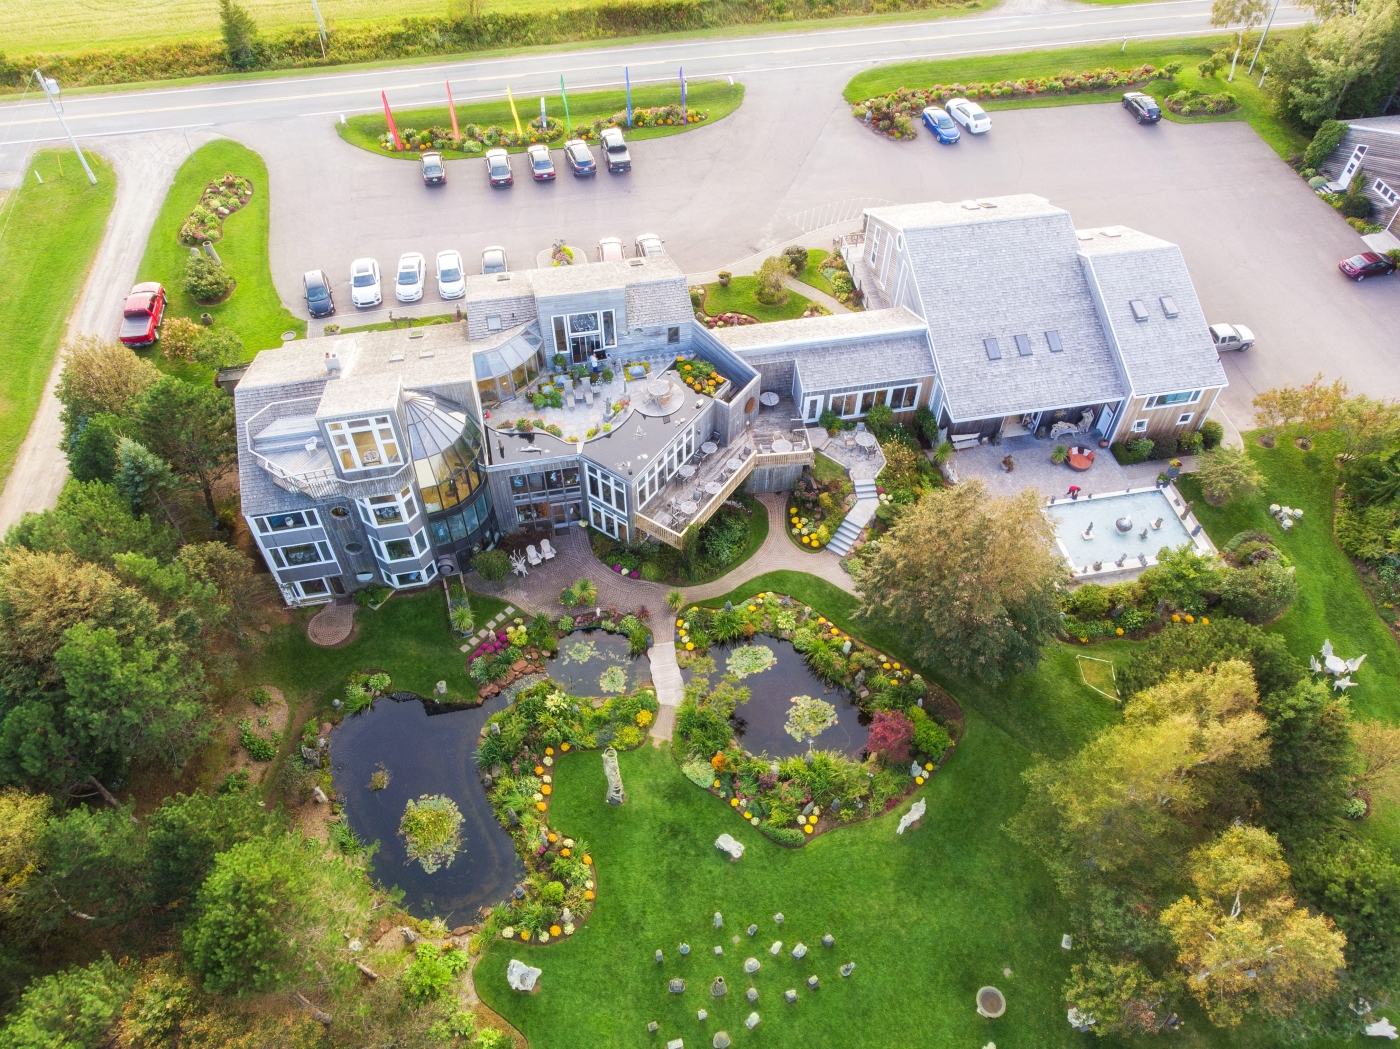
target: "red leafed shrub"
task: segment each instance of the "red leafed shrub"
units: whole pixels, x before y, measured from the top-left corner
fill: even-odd
[[[866,747],[868,752],[876,756],[887,765],[907,764],[910,760],[910,747],[914,730],[912,722],[899,711],[877,711],[873,717]]]

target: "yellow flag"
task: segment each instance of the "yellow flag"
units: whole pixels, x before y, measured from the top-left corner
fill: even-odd
[[[523,138],[523,130],[509,86],[507,84],[507,95],[517,131],[517,135]]]

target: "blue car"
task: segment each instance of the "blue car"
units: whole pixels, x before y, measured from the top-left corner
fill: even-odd
[[[942,108],[928,107],[922,111],[922,121],[927,130],[935,136],[941,144],[954,144],[960,140],[960,131],[950,116]]]

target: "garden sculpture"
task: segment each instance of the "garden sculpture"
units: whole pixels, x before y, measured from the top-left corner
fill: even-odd
[[[723,833],[717,839],[715,843],[716,848],[728,853],[732,861],[738,861],[744,854],[745,846],[727,833]]]
[[[533,992],[542,969],[531,967],[516,959],[511,959],[508,964],[506,973],[509,986],[515,991],[524,993]]]
[[[1388,1018],[1382,1017],[1380,1021],[1364,1026],[1365,1034],[1372,1037],[1380,1037],[1395,1040],[1400,1037],[1400,1033]]]
[[[1086,528],[1081,534],[1082,538],[1087,541],[1092,541],[1093,522],[1091,521]]]
[[[926,801],[921,797],[901,819],[896,831],[897,835],[902,835],[907,828],[920,820],[926,811]]]
[[[713,925],[715,929],[721,928],[723,924],[722,913],[717,911],[714,915],[713,921]]]
[[[1082,1012],[1076,1008],[1070,1008],[1067,1012],[1067,1018],[1070,1025],[1077,1031],[1081,1033],[1087,1032],[1091,1026],[1098,1021],[1092,1012]]]
[[[620,805],[625,802],[626,796],[622,783],[616,748],[610,747],[603,754],[604,769],[608,784],[608,791],[606,797],[606,803],[613,805]]]

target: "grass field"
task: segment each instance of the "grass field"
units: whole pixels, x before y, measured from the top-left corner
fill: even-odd
[[[832,254],[824,249],[808,249],[808,263],[801,272],[796,275],[796,280],[822,292],[828,295],[834,295],[834,290],[826,277],[820,269],[820,264]]]
[[[632,128],[625,134],[632,140],[669,136],[708,125],[732,113],[743,102],[744,86],[720,81],[694,81],[687,85],[687,107],[707,111],[708,119],[702,123],[667,127]],[[347,142],[388,158],[417,160],[418,151],[386,152],[379,146],[379,136],[387,132],[387,122],[381,113],[362,114],[335,126],[339,135]],[[613,116],[627,107],[625,89],[570,94],[568,110],[571,126]],[[494,125],[513,130],[515,122],[507,100],[456,105],[459,127],[471,123],[485,127]],[[451,127],[450,112],[444,107],[394,112],[395,124],[400,128]],[[680,104],[679,84],[633,88],[632,99],[634,109]],[[540,99],[538,95],[515,99],[522,124],[538,117]],[[565,111],[561,95],[556,93],[544,95],[548,116],[563,119]],[[480,155],[445,149],[442,154],[449,159]],[[524,152],[525,146],[511,147],[512,152]]]
[[[728,312],[742,312],[765,322],[800,318],[811,300],[790,290],[786,302],[776,305],[764,305],[753,296],[757,286],[757,278],[752,276],[732,277],[727,288],[716,282],[704,285],[703,309],[709,316],[716,316]]]
[[[451,323],[457,320],[453,314],[445,314],[411,318],[407,326],[397,321],[387,321],[341,328],[339,333],[344,334],[363,332],[374,332],[396,330],[401,327],[420,327]]]
[[[115,196],[115,174],[96,154],[86,154],[99,182],[92,187],[71,150],[37,152],[19,188],[8,194],[0,208],[0,355],[0,484],[8,476],[19,448],[31,424],[65,330],[101,241]],[[42,185],[34,177],[35,170],[43,179]]]
[[[1244,120],[1283,158],[1306,147],[1308,136],[1277,118],[1270,95],[1256,86],[1258,70],[1254,81],[1243,75],[1248,63],[1243,61],[1233,83],[1225,83],[1227,71],[1210,78],[1202,77],[1196,67],[1214,51],[1230,43],[1233,37],[1222,35],[1179,40],[1129,41],[1125,50],[1114,44],[894,64],[876,67],[861,73],[848,82],[843,95],[851,103],[903,87],[926,87],[937,83],[982,82],[1083,71],[1106,67],[1122,69],[1149,63],[1159,68],[1173,61],[1180,61],[1184,68],[1173,81],[1154,81],[1138,89],[1160,99],[1181,89],[1195,89],[1206,93],[1231,92],[1240,103],[1240,108],[1228,114],[1182,118],[1164,110],[1164,119],[1185,123]],[[1017,99],[1013,98],[980,101],[987,111],[1118,101],[1121,91]]]
[[[261,350],[282,345],[281,333],[292,330],[304,338],[307,323],[293,316],[282,303],[272,281],[268,259],[269,214],[268,177],[261,156],[246,147],[229,139],[219,139],[200,148],[180,167],[153,226],[138,273],[138,280],[162,282],[170,298],[169,316],[185,316],[197,320],[204,311],[213,315],[215,326],[229,328],[244,341],[246,360]],[[190,250],[178,241],[178,232],[208,183],[229,172],[249,178],[254,186],[252,201],[226,219],[223,238],[215,245],[225,267],[238,283],[230,299],[216,306],[200,306],[183,289],[183,275]],[[171,365],[155,350],[152,357],[159,366],[190,381],[208,381],[214,369],[194,364]]]

